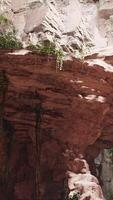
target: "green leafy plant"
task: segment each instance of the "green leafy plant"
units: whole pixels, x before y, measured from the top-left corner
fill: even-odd
[[[78,197],[80,197],[78,193],[75,193],[74,195],[70,197],[66,197],[65,200],[79,200],[80,198]]]
[[[16,37],[16,31],[12,23],[5,15],[1,14],[0,17],[0,49],[18,49],[22,48],[22,44]]]
[[[78,194],[74,194],[73,197],[69,198],[69,200],[79,200]]]
[[[63,67],[63,56],[64,56],[62,51],[61,49],[57,49],[55,43],[48,41],[44,41],[43,43],[39,45],[39,44],[34,45],[32,44],[31,44],[27,47],[28,49],[33,51],[34,52],[35,52],[51,56],[55,56],[56,58],[56,70],[58,67],[61,71]]]
[[[27,47],[29,50],[35,51],[35,52],[44,54],[49,55],[55,55],[55,47],[54,43],[52,43],[48,41],[44,42],[41,44],[40,45],[38,44],[35,45],[31,44]]]
[[[8,18],[3,15],[0,15],[0,25],[7,25],[11,24],[11,22]]]
[[[0,35],[0,49],[18,49],[22,48],[22,44],[16,37],[14,32],[7,32],[9,33],[1,34]]]
[[[33,45],[31,42],[27,47],[28,50],[35,51],[37,52],[38,50],[38,46],[37,45]]]
[[[59,49],[60,50],[56,50],[55,53],[55,54],[57,58],[57,66],[55,66],[61,70],[63,69],[63,59],[64,55],[63,52]]]

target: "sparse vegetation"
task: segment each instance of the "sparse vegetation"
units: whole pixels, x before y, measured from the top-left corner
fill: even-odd
[[[62,70],[63,64],[63,56],[64,56],[62,51],[61,49],[57,49],[55,43],[53,43],[49,41],[46,41],[41,44],[40,45],[38,44],[35,45],[31,44],[27,47],[28,49],[38,53],[45,54],[51,56],[51,55],[56,57],[57,59],[56,68],[60,68],[58,69]]]
[[[0,33],[0,49],[21,49],[23,46],[21,42],[16,38],[16,32],[10,20],[5,17],[4,15],[0,15],[0,26],[2,27]],[[58,69],[62,70],[63,66],[63,53],[61,49],[57,49],[55,43],[56,42],[51,42],[47,40],[40,44],[32,45],[34,44],[29,44],[28,49],[31,50],[36,53],[39,53],[51,56],[55,56],[56,58],[56,69]],[[6,27],[10,26],[12,27],[12,31],[9,31],[3,28],[4,26]]]
[[[109,151],[109,155],[113,166],[113,148],[112,148],[110,149],[109,149],[108,153]]]
[[[113,191],[109,191],[109,193],[107,195],[107,200],[113,200]]]
[[[73,197],[69,198],[69,200],[79,200],[78,194],[74,194]]]
[[[22,44],[16,37],[16,31],[11,21],[5,16],[4,15],[0,15],[0,49],[18,49],[22,48]]]
[[[9,33],[1,34],[0,35],[0,49],[18,49],[22,48],[22,43],[18,40],[13,32],[7,32]]]
[[[57,69],[58,67],[61,71],[63,68],[63,57],[64,55],[62,51],[60,50],[56,50],[55,54],[57,58]]]
[[[0,25],[10,25],[11,23],[11,22],[8,18],[3,15],[0,15]]]
[[[66,200],[75,200],[79,200],[79,194],[77,193],[76,192],[73,196],[68,198],[68,199],[66,197]]]

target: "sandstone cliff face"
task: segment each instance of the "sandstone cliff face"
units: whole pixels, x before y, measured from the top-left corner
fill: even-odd
[[[112,103],[113,97],[113,71],[112,66],[113,62],[112,39],[112,2],[104,0],[94,1],[90,0],[70,1],[43,1],[39,0],[35,1],[31,0],[27,1],[7,0],[0,1],[0,13],[6,15],[11,20],[18,31],[17,35],[23,42],[24,46],[31,42],[35,44],[40,41],[48,39],[51,41],[55,40],[57,46],[72,55],[78,57],[78,51],[83,59],[91,45],[90,51],[97,52],[81,61],[76,59],[72,61],[65,61],[63,65],[63,70],[59,71],[56,65],[56,58],[43,55],[38,55],[31,52],[25,55],[22,52],[13,54],[1,51],[0,54],[0,69],[2,76],[8,80],[8,88],[1,95],[2,106],[4,110],[0,111],[1,119],[0,126],[1,130],[0,145],[1,152],[0,157],[0,161],[1,165],[0,170],[0,198],[3,200],[11,199],[20,200],[62,200],[71,192],[80,192],[80,196],[81,200],[87,200],[104,199],[99,186],[97,180],[89,174],[82,174],[82,169],[76,172],[77,164],[76,159],[83,154],[84,158],[89,162],[91,173],[96,174],[96,170],[94,161],[102,149],[113,147],[113,135],[112,137],[113,124],[112,120],[113,116],[113,107]],[[86,179],[87,184],[90,189],[90,193],[87,193],[87,187],[81,183],[81,178]],[[69,171],[68,181],[72,180],[74,188],[70,188],[70,185],[67,186],[67,171]],[[92,194],[95,185],[95,195]]]
[[[11,143],[9,140],[10,148],[6,145],[9,156],[8,169],[10,169],[7,175],[7,179],[0,190],[1,198],[3,199],[7,199],[7,194],[9,199],[24,200],[22,199],[33,200],[31,199],[62,200],[65,196],[65,189],[66,171],[70,171],[74,173],[76,167],[74,159],[83,154],[90,165],[91,170],[94,174],[94,159],[102,149],[110,147],[113,145],[112,131],[112,121],[113,107],[112,103],[113,95],[113,76],[112,72],[107,72],[101,67],[94,65],[92,67],[87,64],[91,58],[87,57],[86,64],[78,60],[68,61],[64,62],[64,66],[62,71],[59,71],[56,67],[56,62],[55,58],[30,53],[23,56],[21,55],[8,54],[8,52],[0,52],[0,71],[4,70],[9,81],[7,93],[5,95],[5,100],[3,120],[3,129],[9,136],[13,138]],[[112,57],[105,57],[106,62],[112,63]]]

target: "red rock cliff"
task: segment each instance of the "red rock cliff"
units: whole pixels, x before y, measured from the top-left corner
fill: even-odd
[[[2,113],[2,125],[4,133],[3,138],[7,138],[7,141],[5,145],[5,151],[2,147],[4,142],[1,142],[0,147],[6,157],[8,170],[4,172],[5,180],[3,183],[4,177],[0,179],[2,186],[0,189],[0,199],[5,200],[9,199],[20,200],[63,200],[65,195],[65,172],[69,170],[73,171],[73,159],[82,153],[88,161],[92,170],[94,166],[92,163],[94,159],[103,148],[111,147],[113,144],[113,137],[112,133],[113,127],[113,73],[105,72],[102,68],[94,67],[88,67],[88,65],[83,63],[78,60],[68,61],[64,62],[64,66],[62,71],[56,70],[56,63],[55,58],[32,54],[28,54],[23,56],[9,55],[5,52],[0,52],[0,68],[1,74],[4,74],[8,81],[8,88],[5,93],[4,104],[4,113]],[[0,160],[3,161],[3,157],[0,153]],[[65,153],[68,151],[71,152],[69,156]]]

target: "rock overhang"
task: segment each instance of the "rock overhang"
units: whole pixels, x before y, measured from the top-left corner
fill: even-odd
[[[10,109],[17,109],[18,113],[18,106],[22,105],[23,109],[29,103],[32,111],[32,104],[39,104],[37,102],[41,101],[43,109],[42,115],[44,119],[42,127],[45,128],[49,128],[54,129],[55,133],[54,137],[60,140],[65,143],[68,142],[73,145],[77,145],[84,149],[89,145],[92,145],[97,140],[101,138],[105,139],[105,133],[107,140],[111,142],[111,136],[107,137],[107,131],[110,132],[107,127],[110,127],[108,120],[104,120],[108,117],[112,124],[112,120],[111,115],[112,111],[112,100],[113,96],[112,93],[113,87],[112,89],[113,76],[111,72],[106,72],[101,68],[88,66],[87,64],[75,59],[76,60],[70,61],[64,61],[64,66],[62,71],[56,71],[56,62],[54,58],[46,56],[40,55],[36,55],[31,53],[24,55],[11,55],[3,53],[0,54],[1,59],[0,68],[5,70],[10,80],[9,91],[8,95],[15,94],[15,97],[11,96],[12,102],[7,99],[6,104],[6,115],[8,119],[16,122],[16,120],[21,122],[24,117],[24,113],[20,114],[21,118],[17,113],[17,120],[15,115],[10,115],[10,111],[7,115],[8,105],[10,105]],[[19,103],[19,96],[26,96],[26,100],[21,98]],[[31,93],[32,103],[30,103],[30,91]],[[26,123],[31,125],[31,120]],[[35,96],[33,97],[33,92],[37,97],[37,101]],[[87,138],[86,142],[83,141]],[[52,124],[50,125],[49,120]]]

